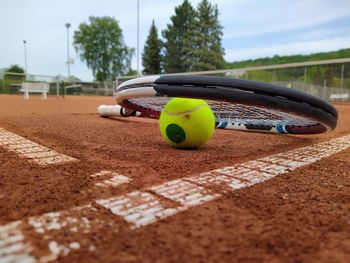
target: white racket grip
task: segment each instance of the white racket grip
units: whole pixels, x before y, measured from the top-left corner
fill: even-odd
[[[120,105],[100,105],[97,109],[98,114],[103,117],[121,116],[122,116],[121,112],[122,108]]]
[[[142,114],[139,112],[133,111],[122,107],[119,105],[100,105],[97,109],[98,114],[102,117],[124,117],[135,116],[139,116]]]

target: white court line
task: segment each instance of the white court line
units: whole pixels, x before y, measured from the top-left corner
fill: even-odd
[[[100,187],[105,187],[103,188],[110,187],[114,187],[118,186],[122,184],[128,183],[130,180],[128,177],[114,172],[104,170],[104,171],[90,175],[91,178],[102,178],[109,177],[109,178],[104,180],[101,182],[99,182],[95,183],[95,186]]]
[[[72,250],[76,250],[80,248],[79,240],[74,240],[74,235],[78,233],[82,234],[86,234],[90,233],[91,228],[91,220],[87,217],[83,215],[79,215],[81,211],[85,212],[96,211],[96,209],[89,204],[84,206],[71,208],[73,209],[57,212],[52,212],[48,213],[38,216],[30,217],[27,222],[33,228],[36,233],[42,235],[43,239],[47,239],[46,240],[48,244],[49,254],[39,257],[39,262],[42,263],[49,262],[55,260],[60,256],[67,256]],[[67,233],[70,237],[70,241],[68,241],[61,243],[55,240],[50,234],[53,231],[61,231]]]
[[[197,175],[169,181],[159,185],[145,189],[145,191],[136,191],[112,198],[95,200],[95,205],[110,210],[113,214],[122,218],[127,222],[132,230],[148,225],[193,207],[218,198],[226,192],[248,187],[268,180],[278,175],[284,174],[340,152],[350,147],[350,135],[314,145],[300,148],[289,151],[260,158],[232,166],[224,167]],[[74,234],[89,233],[90,229],[90,220],[94,220],[94,216],[84,220],[81,216],[77,218],[71,215],[79,209],[99,213],[99,209],[89,205],[59,212],[54,212],[32,217],[27,220],[18,221],[0,227],[0,240],[4,240],[0,245],[0,262],[11,262],[21,258],[25,262],[35,262],[34,258],[30,256],[30,252],[33,248],[26,243],[22,234],[18,227],[21,223],[28,222],[37,234],[47,235],[51,231],[69,231],[70,235]],[[41,258],[36,262],[47,262],[57,259],[58,255],[65,256],[73,249],[80,249],[80,244],[76,242],[65,244],[59,244],[53,240],[48,241],[48,247],[51,254]],[[159,198],[167,199],[174,205],[170,206]],[[107,225],[107,222],[97,220],[97,225]],[[97,177],[106,174],[102,171]]]
[[[50,149],[10,132],[0,127],[0,146],[10,151],[14,152],[20,156],[25,158],[32,162],[36,163],[42,166],[65,163],[69,162],[78,161],[78,160],[74,158],[57,152]]]
[[[166,198],[176,202],[187,208],[193,206],[199,205],[199,204],[213,200],[221,196],[221,195],[205,188],[201,186],[196,185],[181,179],[170,181],[158,186],[149,189],[154,192]]]
[[[21,230],[19,228],[22,223],[21,221],[16,221],[0,227],[0,263],[21,262],[32,263],[36,262],[34,257],[30,256],[29,254],[32,248],[28,243],[24,241],[24,237]]]
[[[114,214],[123,217],[125,221],[131,224],[131,229],[139,228],[140,227],[155,222],[160,219],[164,218],[177,213],[182,208],[177,208],[179,209],[169,207],[167,208],[163,206],[155,196],[147,192],[135,191],[122,196],[105,199],[97,200],[96,203],[109,210]]]
[[[219,198],[222,193],[247,187],[264,182],[278,175],[284,174],[332,155],[350,147],[350,136],[345,136],[327,142],[323,142],[312,146],[308,146],[278,154],[272,155],[232,166],[225,167],[217,169],[197,175],[169,181],[157,186],[146,189],[156,194],[155,196],[148,192],[144,193],[138,191],[118,197],[98,200],[97,203],[108,209],[113,213],[124,218],[126,221],[131,223],[133,229],[139,227],[155,222],[158,219],[162,219],[178,212],[183,211],[191,207]],[[157,216],[159,212],[167,209],[159,203],[157,195],[180,204],[176,207],[171,207],[171,213],[164,213],[161,217]],[[219,186],[220,190],[214,189],[221,193],[216,193],[211,190],[215,186]],[[143,210],[146,209],[147,213],[146,220]]]
[[[73,250],[77,250],[81,248],[80,242],[83,234],[88,235],[91,230],[97,230],[92,226],[99,227],[103,227],[106,222],[98,219],[96,213],[98,213],[96,208],[89,204],[88,205],[77,207],[71,209],[58,212],[53,212],[31,217],[26,220],[16,221],[0,227],[0,263],[19,262],[33,263],[36,262],[44,263],[56,260],[60,256],[65,257]],[[34,249],[28,243],[20,230],[20,226],[25,224],[27,230],[29,225],[34,233],[47,242],[48,248],[47,253],[36,260],[30,253]],[[56,239],[57,232],[65,232],[70,238],[57,241]]]

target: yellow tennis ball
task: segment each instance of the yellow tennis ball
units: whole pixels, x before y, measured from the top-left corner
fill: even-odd
[[[195,99],[173,98],[167,104],[161,113],[159,122],[161,133],[166,142],[172,146],[178,148],[183,148],[192,149],[197,148],[206,143],[213,135],[215,128],[215,117],[209,105],[203,100]]]

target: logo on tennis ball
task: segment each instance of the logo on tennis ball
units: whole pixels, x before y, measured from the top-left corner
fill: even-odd
[[[210,107],[204,100],[192,99],[175,98],[170,100],[163,110],[160,117],[160,127],[161,133],[166,142],[172,146],[178,148],[197,148],[206,143],[213,135],[215,127],[215,117]]]
[[[179,125],[172,123],[173,124],[169,124],[166,128],[166,134],[169,139],[173,142],[178,144],[179,143],[183,142],[186,138],[186,135],[184,130]]]

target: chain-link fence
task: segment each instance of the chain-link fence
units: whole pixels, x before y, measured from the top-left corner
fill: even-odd
[[[22,84],[25,83],[48,83],[50,88],[50,94],[55,94],[59,95],[60,93],[60,87],[59,80],[56,78],[51,76],[41,75],[33,75],[20,73],[16,73],[6,72],[7,73],[3,73],[0,77],[0,94],[20,94],[21,92]]]
[[[62,77],[42,75],[38,75],[6,72],[0,76],[0,94],[22,94],[22,86],[27,83],[45,83],[49,85],[49,95],[63,96],[68,95],[82,95],[105,96],[113,96],[113,83],[104,82],[104,83],[95,82],[79,81],[81,80],[62,79]]]
[[[283,81],[273,82],[273,84],[290,88],[296,89],[301,91],[331,102],[336,101],[350,101],[350,88],[330,87],[326,85],[323,86],[315,84],[305,83],[298,81],[293,80],[295,81]]]
[[[337,59],[318,61],[302,62],[276,65],[258,66],[243,68],[219,70],[196,72],[191,72],[168,74],[171,75],[196,75],[221,76],[264,82],[271,83],[290,88],[297,89],[329,101],[350,101],[350,58],[343,58],[341,59]],[[119,77],[114,84],[115,86],[131,78],[130,76],[126,76],[122,77]]]
[[[175,74],[222,76],[272,83],[283,86],[300,90],[329,101],[350,101],[350,58],[306,62],[300,63],[293,63],[278,65],[257,66],[246,68],[195,72],[177,73]],[[62,80],[62,77],[57,77],[41,75],[36,75],[13,73],[4,73],[0,78],[0,93],[15,94],[20,94],[22,83],[31,82],[43,82],[48,83],[50,88],[49,95],[63,96],[70,95],[112,96],[114,87],[127,80],[137,76],[123,76],[119,77],[112,83],[106,82],[102,83],[96,82],[91,82],[69,79]]]

